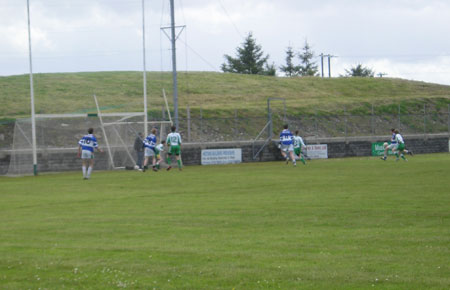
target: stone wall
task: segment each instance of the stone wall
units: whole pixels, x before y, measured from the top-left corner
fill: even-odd
[[[282,160],[276,141],[271,142],[261,153],[256,160],[253,160],[253,142],[249,141],[242,141],[240,142],[195,143],[184,144],[182,150],[183,163],[186,165],[197,165],[201,163],[201,149],[242,148],[242,162],[269,161]],[[391,136],[380,136],[376,137],[337,138],[305,138],[305,144],[328,144],[328,158],[336,158],[358,156],[371,156],[371,143],[388,141]],[[38,152],[38,172],[65,171],[71,171],[80,170],[81,165],[81,161],[77,156],[77,148],[70,149],[61,149],[43,152]],[[412,149],[415,154],[449,152],[449,138],[447,134],[436,134],[434,135],[406,135],[405,138],[407,148]],[[4,175],[7,173],[11,156],[9,150],[0,151],[0,175]],[[109,159],[105,149],[105,153],[96,153],[95,166],[96,170],[103,170],[108,169]],[[255,147],[256,151],[260,148],[263,142],[258,142]]]

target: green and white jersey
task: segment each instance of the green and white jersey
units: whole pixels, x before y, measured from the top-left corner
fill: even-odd
[[[403,138],[400,134],[396,134],[395,138],[398,144],[404,144],[404,142]]]
[[[155,152],[158,154],[163,151],[164,151],[164,145],[162,144],[158,144],[155,148]]]
[[[294,148],[297,148],[306,147],[305,143],[303,141],[302,137],[298,136],[294,136]]]
[[[180,146],[182,142],[180,134],[176,132],[171,132],[173,133],[169,133],[166,140],[166,143],[171,146]]]

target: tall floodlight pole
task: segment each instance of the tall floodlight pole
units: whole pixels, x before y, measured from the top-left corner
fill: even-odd
[[[173,93],[174,113],[175,125],[177,129],[179,129],[178,108],[178,98],[177,77],[176,55],[176,47],[175,26],[174,4],[174,0],[170,0],[171,20],[171,33],[172,55],[172,61],[173,83]]]
[[[142,27],[143,47],[143,89],[144,109],[144,136],[148,136],[148,130],[147,125],[148,121],[147,102],[147,91],[146,70],[146,57],[145,36],[145,6],[144,4],[145,0],[142,0]]]
[[[27,9],[28,23],[29,57],[30,79],[30,90],[31,106],[31,110],[32,132],[32,144],[33,166],[33,171],[34,175],[37,175],[38,171],[37,170],[37,161],[36,138],[36,133],[35,116],[34,93],[33,79],[32,66],[32,56],[31,41],[30,18],[29,4],[29,0],[27,0]]]

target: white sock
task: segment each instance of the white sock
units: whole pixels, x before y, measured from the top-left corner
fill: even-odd
[[[87,177],[86,176],[86,166],[82,166],[83,178]]]
[[[91,165],[88,169],[87,174],[87,178],[90,178],[90,176],[92,172],[92,168]]]

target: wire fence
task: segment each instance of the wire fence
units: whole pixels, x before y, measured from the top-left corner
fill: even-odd
[[[298,130],[301,136],[322,138],[331,137],[348,137],[389,135],[391,128],[397,128],[404,134],[429,134],[446,133],[450,135],[450,104],[446,110],[427,110],[425,105],[423,111],[413,112],[399,106],[397,113],[374,113],[374,109],[370,114],[359,114],[343,112],[300,116],[293,116],[279,110],[275,113],[258,116],[242,116],[237,109],[228,116],[206,118],[201,116],[185,118],[179,118],[180,130],[186,142],[204,142],[253,140],[269,121],[272,122],[272,132],[268,131],[261,136],[266,139],[270,133],[274,136],[278,135],[284,124],[288,124],[292,132]]]
[[[213,112],[209,112],[207,117],[203,116],[202,112],[194,114],[188,111],[179,120],[180,128],[177,129],[181,134],[185,143],[233,141],[243,141],[254,140],[256,136],[261,135],[261,139],[267,139],[270,135],[277,136],[282,129],[283,125],[287,123],[292,132],[298,130],[301,136],[321,138],[334,137],[348,137],[389,135],[390,128],[397,128],[404,134],[429,134],[446,133],[450,135],[450,104],[444,109],[428,109],[425,105],[421,111],[415,111],[399,106],[396,113],[377,113],[373,108],[370,113],[361,113],[357,114],[343,110],[338,113],[320,113],[301,116],[288,114],[280,108],[272,110],[271,114],[263,113],[251,115],[246,111],[232,110],[227,113],[220,112],[220,116],[215,116]],[[14,122],[2,122],[0,126],[0,149],[11,149],[13,144]],[[162,116],[153,116],[148,120],[158,120]],[[272,126],[267,126],[265,131],[260,134],[263,129],[270,120]],[[72,146],[74,144],[61,144],[61,147]],[[71,124],[64,124],[67,128],[71,128]],[[66,130],[68,135],[74,130]],[[62,136],[57,136],[56,139],[63,139]],[[163,130],[168,132],[168,126]]]

